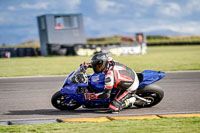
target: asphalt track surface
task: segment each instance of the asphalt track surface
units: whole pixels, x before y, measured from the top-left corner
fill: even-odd
[[[192,72],[167,72],[165,78],[157,82],[156,84],[161,86],[165,90],[165,95],[162,101],[157,105],[153,107],[149,108],[137,108],[127,109],[122,111],[118,114],[111,114],[105,109],[88,109],[80,108],[76,110],[72,111],[60,111],[56,109],[52,106],[50,101],[53,94],[61,88],[63,83],[65,79],[65,76],[56,76],[40,77],[6,78],[0,78],[0,121],[13,120],[43,119],[73,118],[84,117],[91,117],[114,116],[139,115],[162,114],[187,113],[200,113],[200,71]]]

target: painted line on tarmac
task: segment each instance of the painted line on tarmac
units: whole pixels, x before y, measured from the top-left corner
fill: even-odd
[[[178,118],[185,117],[200,117],[200,114],[166,114],[164,115],[158,115],[159,117],[164,118],[174,117]]]
[[[58,119],[59,122],[100,122],[109,121],[116,120],[125,119],[123,120],[128,119],[156,119],[169,118],[173,117],[177,118],[184,117],[200,117],[200,113],[195,113],[197,114],[173,114],[157,115],[151,115],[135,116],[113,116],[99,117],[79,118],[68,118]]]
[[[142,116],[112,116],[107,118],[110,118],[111,120],[115,120],[126,119],[159,119],[161,118],[156,115],[144,115]]]
[[[166,73],[183,73],[194,72],[197,73],[195,72],[200,72],[200,70],[192,70],[190,71],[163,71]]]
[[[156,113],[142,113],[134,115],[135,116],[146,116],[149,115],[147,116],[152,115],[167,115],[165,114],[170,115],[183,114],[200,114],[200,111],[189,111],[185,112],[170,112]],[[124,116],[133,116],[133,114],[132,114],[126,113],[128,114],[124,114]]]
[[[51,78],[58,77],[66,77],[69,75],[42,75],[40,76],[25,76],[11,77],[0,77],[0,79],[18,79],[31,78],[49,78],[53,77]]]
[[[140,115],[132,116],[114,116],[96,117],[92,117],[74,118],[70,118],[52,119],[38,119],[20,120],[14,120],[4,121],[0,121],[0,125],[14,125],[31,124],[41,124],[50,123],[67,122],[103,122],[117,120],[137,119],[139,120],[144,119],[156,119],[171,118],[175,118],[192,117],[200,117],[200,113],[186,113],[184,114],[168,114],[150,115],[144,115],[138,116]]]
[[[55,119],[30,119],[28,120],[14,120],[4,121],[0,121],[0,125],[17,125],[30,124],[30,125],[37,124],[47,124],[60,122]]]
[[[106,117],[84,117],[82,118],[68,118],[58,119],[58,121],[63,122],[102,122],[109,121],[111,120]]]

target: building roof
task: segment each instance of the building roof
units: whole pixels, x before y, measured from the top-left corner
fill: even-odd
[[[36,17],[49,16],[79,16],[83,14],[79,13],[76,13],[64,14],[61,13],[57,14],[44,14]]]

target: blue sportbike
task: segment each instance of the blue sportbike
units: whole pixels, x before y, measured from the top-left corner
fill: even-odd
[[[84,108],[108,108],[111,102],[117,94],[119,90],[117,88],[113,88],[111,92],[111,95],[109,99],[91,99],[89,100],[85,99],[85,95],[83,94],[90,93],[99,93],[103,91],[105,83],[105,73],[98,73],[100,74],[95,73],[91,75],[86,73],[85,67],[83,66],[82,66],[68,75],[61,90],[56,92],[52,97],[51,100],[52,105],[56,108],[60,110],[73,110],[78,108],[81,106]],[[134,106],[138,107],[139,108],[147,107],[151,107],[157,104],[162,100],[164,96],[164,92],[162,88],[154,83],[159,80],[165,77],[165,73],[160,71],[144,70],[146,71],[140,72],[142,73],[137,73],[140,83],[138,88],[137,90],[132,96],[136,97],[136,102],[135,100]]]

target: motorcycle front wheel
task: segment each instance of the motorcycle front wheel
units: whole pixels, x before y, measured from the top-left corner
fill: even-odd
[[[67,103],[66,104],[66,99],[67,95],[64,95],[59,92],[61,91],[56,92],[52,97],[51,100],[52,105],[56,108],[60,110],[74,110],[80,107],[82,105],[76,101],[73,99],[72,99]]]

